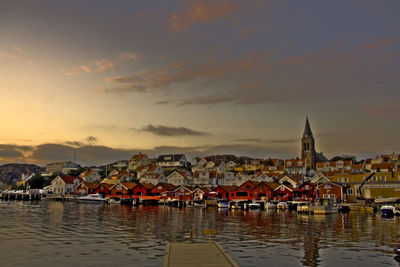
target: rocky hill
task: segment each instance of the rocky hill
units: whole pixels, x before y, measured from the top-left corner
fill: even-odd
[[[19,179],[20,179],[22,173],[27,172],[33,172],[35,173],[42,172],[46,169],[45,168],[32,164],[24,164],[12,163],[8,164],[0,165],[0,181],[6,184],[12,184]]]

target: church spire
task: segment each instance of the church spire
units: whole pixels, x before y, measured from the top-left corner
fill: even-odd
[[[303,138],[313,138],[313,136],[309,122],[308,118],[308,114],[307,114],[305,127],[303,135]]]

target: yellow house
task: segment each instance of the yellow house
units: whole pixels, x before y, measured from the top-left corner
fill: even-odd
[[[400,197],[400,172],[378,172],[370,179],[365,183],[362,189],[361,196],[365,198],[370,199],[394,197]],[[340,183],[347,185],[346,198],[348,202],[354,202],[358,196],[357,191],[363,181],[372,173],[360,173],[356,174],[350,173],[344,173],[332,175],[332,181]]]
[[[244,170],[244,169],[243,165],[239,165],[234,167],[234,172],[243,172]]]

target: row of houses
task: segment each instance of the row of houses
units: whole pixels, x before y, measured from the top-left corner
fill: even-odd
[[[84,181],[82,178],[69,176],[57,176],[46,189],[51,193],[58,195],[72,194],[81,195],[99,193],[105,197],[118,198],[131,198],[147,196],[156,197],[160,199],[197,200],[201,200],[209,198],[218,199],[241,200],[274,200],[279,201],[302,200],[307,200],[311,201],[317,198],[331,198],[340,201],[346,201],[346,186],[342,184],[334,182],[321,176],[317,180],[303,181],[299,179],[301,177],[285,176],[277,181],[261,181],[247,180],[238,186],[226,185],[221,185],[213,187],[197,187],[189,185],[181,185],[177,186],[169,183],[159,183],[155,184],[147,183],[119,182],[113,183],[100,183]]]

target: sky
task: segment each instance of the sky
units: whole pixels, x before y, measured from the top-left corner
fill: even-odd
[[[75,151],[77,162],[86,165],[97,165],[128,158],[140,151],[152,157],[165,153],[185,153],[188,158],[210,154],[232,154],[263,158],[270,157],[290,158],[300,156],[300,143],[307,113],[316,142],[316,148],[329,158],[338,155],[354,155],[361,158],[400,151],[399,133],[400,129],[400,1],[341,0],[333,1],[270,1],[184,0],[156,1],[108,1],[0,0],[0,163],[17,162],[44,164],[55,161],[73,160]]]

